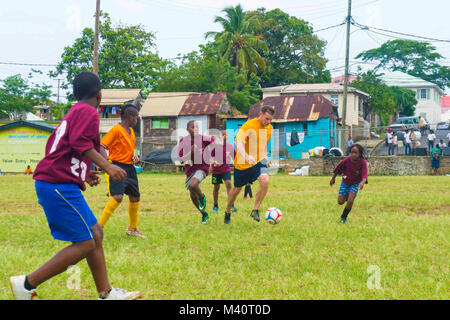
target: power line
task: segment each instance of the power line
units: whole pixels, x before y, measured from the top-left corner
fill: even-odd
[[[43,64],[25,63],[7,62],[0,62],[0,64],[4,65],[8,65],[25,66],[30,66],[47,67],[55,67],[58,65],[54,64]]]

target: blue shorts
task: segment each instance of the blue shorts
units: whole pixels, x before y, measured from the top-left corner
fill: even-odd
[[[349,185],[345,184],[343,180],[342,181],[339,190],[339,195],[344,195],[346,196],[350,193],[348,192],[352,192],[356,195],[358,193],[359,189],[359,184]]]
[[[234,187],[239,188],[240,188],[250,183],[250,184],[257,180],[261,174],[269,174],[266,161],[263,160],[251,167],[245,170],[240,170],[234,169]]]
[[[53,238],[57,240],[65,241],[78,242],[88,240],[94,238],[92,228],[97,223],[97,219],[89,207],[81,192],[80,187],[76,184],[56,184],[35,180],[35,187],[39,204],[43,207]]]

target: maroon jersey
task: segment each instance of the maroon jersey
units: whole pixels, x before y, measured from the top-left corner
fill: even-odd
[[[179,143],[178,152],[179,157],[182,157],[187,154],[191,151],[191,147],[195,144],[197,148],[197,152],[195,154],[191,154],[191,159],[185,165],[185,173],[188,178],[198,170],[203,170],[207,176],[209,173],[210,162],[208,152],[205,153],[205,149],[212,143],[214,142],[213,138],[208,136],[199,135],[192,139],[190,135],[181,138]]]
[[[45,156],[38,164],[33,175],[33,179],[44,181],[51,183],[73,183],[78,184],[83,191],[86,189],[85,180],[89,176],[92,165],[92,162],[83,156],[84,152],[93,148],[99,152],[100,148],[99,125],[99,115],[95,108],[84,103],[78,102],[74,106],[49,137],[46,145]]]
[[[216,168],[212,162],[212,174],[222,174],[226,172],[230,172],[231,170],[229,165],[234,162],[234,148],[232,144],[228,143],[225,145],[214,144],[211,154],[215,161],[222,165]]]
[[[344,183],[348,185],[352,185],[359,184],[363,178],[368,179],[368,173],[366,159],[360,158],[357,162],[353,162],[350,158],[351,157],[347,157],[342,160],[334,170],[334,174],[342,174]]]

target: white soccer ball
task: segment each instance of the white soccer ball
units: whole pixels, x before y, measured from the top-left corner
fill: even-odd
[[[272,208],[267,209],[265,213],[265,220],[270,223],[272,224],[276,224],[280,222],[282,218],[282,214],[281,210],[275,207],[270,207]]]

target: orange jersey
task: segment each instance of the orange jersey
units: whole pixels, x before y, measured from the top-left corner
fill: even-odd
[[[245,148],[245,152],[249,155],[254,157],[257,163],[264,159],[266,155],[268,144],[270,140],[273,128],[271,124],[265,127],[264,127],[259,123],[258,118],[254,118],[245,122],[239,130],[235,142],[239,141],[243,142]],[[234,163],[234,167],[239,170],[244,170],[248,169],[253,166],[247,162],[241,154],[236,149]]]
[[[107,148],[109,152],[109,160],[127,164],[134,164],[132,159],[134,155],[135,145],[135,134],[132,128],[130,126],[130,135],[120,124],[116,124],[101,140],[101,144]]]

